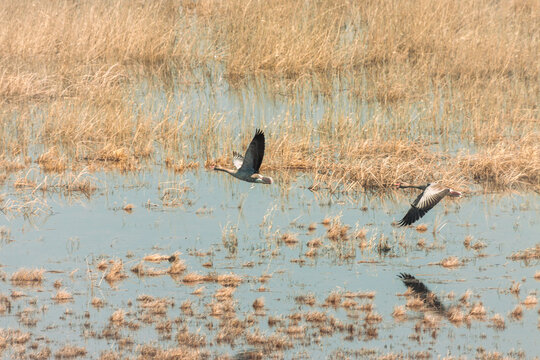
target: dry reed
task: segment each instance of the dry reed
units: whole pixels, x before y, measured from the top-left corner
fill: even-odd
[[[292,94],[301,88],[303,96],[335,96],[336,78],[352,99],[380,106],[368,119],[336,110],[317,122],[300,121],[292,115],[285,115],[268,135],[268,148],[272,150],[263,167],[277,170],[298,169],[313,174],[313,189],[326,188],[334,192],[386,187],[405,173],[411,182],[434,178],[466,188],[474,182],[490,188],[540,188],[540,150],[537,125],[538,81],[538,5],[533,2],[502,3],[466,1],[458,5],[449,0],[437,3],[424,0],[413,3],[387,0],[377,3],[290,2],[283,0],[266,3],[235,0],[227,2],[164,0],[141,6],[129,1],[82,1],[76,7],[64,2],[47,4],[24,0],[0,5],[0,20],[4,25],[0,33],[0,63],[4,64],[0,79],[0,116],[5,126],[0,127],[0,168],[15,172],[32,164],[28,155],[37,142],[44,150],[35,161],[46,171],[62,172],[80,163],[86,163],[90,172],[104,167],[135,171],[154,159],[179,172],[203,163],[219,163],[226,147],[218,135],[230,135],[237,125],[224,123],[221,114],[213,114],[198,122],[169,99],[163,116],[157,118],[145,111],[134,92],[145,75],[167,89],[178,69],[202,67],[222,72],[233,87],[244,86],[250,76],[264,76],[274,92]],[[478,146],[478,151],[451,153],[431,148],[431,133],[445,144],[457,138]],[[415,107],[418,119],[411,119],[410,108]],[[19,104],[37,104],[41,111]],[[192,153],[204,154],[195,160]],[[187,151],[186,142],[195,146]]]
[[[65,302],[73,300],[73,297],[71,293],[64,289],[61,289],[56,292],[56,294],[51,298],[54,300],[58,302]]]
[[[21,285],[26,284],[41,284],[44,279],[43,275],[45,271],[44,269],[33,269],[29,270],[23,268],[12,274],[10,280],[15,284]]]

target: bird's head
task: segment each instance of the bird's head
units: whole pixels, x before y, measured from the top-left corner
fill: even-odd
[[[396,182],[395,184],[394,182],[394,187],[398,189],[404,187],[409,186],[409,184],[405,182]]]
[[[448,194],[448,196],[453,197],[461,197],[462,195],[462,193],[451,189],[448,190],[450,190]]]
[[[259,174],[255,174],[251,177],[255,178],[254,182],[256,183],[267,184],[271,184],[273,183],[273,179],[271,177],[267,177]]]

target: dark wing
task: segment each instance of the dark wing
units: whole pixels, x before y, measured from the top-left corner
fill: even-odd
[[[399,277],[406,287],[411,288],[412,292],[419,296],[424,297],[429,293],[431,292],[427,287],[427,286],[413,276],[409,274],[405,273],[401,273],[397,276]]]
[[[422,217],[432,208],[443,198],[447,195],[450,190],[439,185],[435,183],[428,186],[415,200],[411,205],[411,207],[404,217],[400,221],[398,224],[399,226],[410,225],[418,220]]]
[[[403,226],[410,225],[415,222],[426,214],[427,210],[425,210],[421,209],[416,206],[422,197],[424,193],[423,191],[415,200],[411,205],[411,207],[403,218],[399,221],[398,225]]]
[[[243,163],[238,172],[245,172],[258,173],[264,156],[265,146],[265,139],[263,131],[257,128],[255,135],[252,140],[245,154]]]
[[[400,273],[398,276],[405,285],[410,288],[413,293],[418,296],[423,300],[426,305],[438,311],[444,311],[444,306],[433,292],[431,292],[427,286],[419,280],[413,276],[409,274],[404,273]]]
[[[234,151],[233,152],[233,163],[236,169],[240,169],[241,168],[244,161],[244,157],[240,154]]]

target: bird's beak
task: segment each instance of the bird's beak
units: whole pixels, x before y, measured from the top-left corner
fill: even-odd
[[[463,194],[459,192],[454,190],[450,190],[450,192],[448,194],[449,196],[454,197],[461,197],[462,195]]]
[[[263,177],[263,179],[262,179],[264,184],[271,184],[273,183],[273,179],[270,177]]]
[[[402,183],[397,182],[399,183],[394,183],[393,186],[397,188],[399,188],[401,184]]]

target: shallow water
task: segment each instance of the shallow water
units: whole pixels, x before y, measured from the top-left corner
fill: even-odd
[[[293,322],[287,318],[290,314],[320,311],[355,327],[351,336],[347,331],[319,335],[318,329],[302,319],[298,325],[305,326],[305,335],[300,339],[291,338],[293,348],[269,353],[288,358],[295,356],[319,358],[342,352],[371,348],[377,355],[426,351],[434,355],[477,355],[477,348],[508,354],[512,351],[524,351],[526,357],[537,356],[538,306],[525,310],[522,320],[512,320],[508,313],[530,293],[540,296],[534,275],[538,268],[538,259],[529,263],[507,259],[514,252],[536,246],[540,230],[540,195],[531,193],[474,195],[455,200],[445,199],[418,222],[428,225],[428,232],[421,233],[412,228],[396,228],[391,223],[404,215],[416,193],[390,191],[385,194],[361,194],[351,197],[326,195],[309,191],[310,179],[302,175],[296,183],[280,182],[279,174],[268,174],[278,180],[271,186],[244,184],[224,174],[203,170],[176,175],[158,168],[151,171],[127,175],[111,173],[97,174],[98,190],[90,197],[45,193],[35,193],[45,202],[48,213],[28,218],[9,213],[0,217],[0,225],[10,229],[10,236],[0,244],[0,266],[7,279],[0,283],[1,294],[9,296],[13,290],[22,291],[26,296],[12,299],[12,310],[2,315],[2,328],[20,329],[31,334],[33,340],[44,336],[54,354],[66,342],[87,348],[89,357],[96,358],[104,350],[119,350],[125,357],[138,355],[138,345],[151,343],[166,348],[178,346],[176,340],[177,329],[187,325],[191,331],[206,334],[206,349],[212,354],[234,354],[242,349],[258,347],[247,343],[243,335],[238,338],[233,349],[229,344],[218,344],[215,338],[220,319],[209,316],[208,305],[221,285],[217,283],[185,284],[181,280],[186,273],[238,274],[243,280],[234,293],[237,318],[253,317],[256,323],[245,331],[289,336],[283,331]],[[391,315],[395,305],[406,305],[406,297],[396,295],[407,290],[397,277],[400,272],[411,273],[421,280],[449,306],[468,290],[473,291],[469,303],[481,301],[487,310],[486,318],[457,326],[443,318],[433,338],[431,329],[411,338],[423,313],[407,310],[408,320],[397,323]],[[365,312],[321,306],[333,291],[374,292],[374,311],[382,316],[382,321],[368,326],[377,330],[377,337],[367,338],[363,329]],[[188,267],[177,279],[167,275],[139,277],[129,270],[146,255],[156,253],[171,254],[178,251]],[[153,325],[138,321],[141,311],[135,299],[141,294],[170,299],[175,303],[159,321],[177,319],[170,336],[160,336]],[[116,309],[124,309],[128,314],[125,319],[141,323],[138,330],[118,326],[120,334],[133,340],[133,346],[120,347],[116,341],[98,336],[109,323],[109,318]],[[326,236],[327,228],[321,224],[322,219],[337,217],[352,230],[365,228],[368,246],[362,250],[358,239],[330,241]],[[9,281],[10,275],[22,267],[46,269],[45,280],[39,287],[18,286]],[[95,267],[100,259],[123,259],[127,278],[111,285],[102,279],[103,273]],[[73,293],[73,301],[59,304],[52,300],[54,280],[62,280],[62,287]],[[47,305],[47,310],[36,311],[37,325],[29,326],[19,323],[17,313],[29,307],[39,308]],[[27,197],[29,192],[13,190],[12,179],[8,180],[0,191],[6,200]],[[174,187],[188,187],[175,205],[166,206],[163,193]],[[307,241],[319,237],[323,243],[315,258],[306,257]],[[433,264],[453,255],[464,261],[463,266],[452,269]],[[466,248],[462,243],[467,235],[488,245],[479,251]],[[504,330],[495,329],[489,320],[495,313],[501,314],[507,323]],[[296,303],[295,296],[313,294],[317,302],[313,307]],[[295,233],[300,242],[290,247],[279,240],[282,233]],[[258,297],[264,297],[264,315],[253,316],[252,304]],[[223,231],[232,227],[237,237],[237,246],[223,240]],[[195,315],[182,314],[179,306],[186,300],[192,301]],[[268,316],[283,317],[285,327],[268,325]],[[105,308],[96,309],[89,302],[96,296],[106,300]],[[387,254],[376,249],[382,235],[391,249]],[[513,281],[521,282],[521,291],[517,297],[508,291]],[[120,209],[128,203],[136,205],[132,214]],[[166,269],[170,264],[144,263],[149,267]],[[308,234],[307,225],[317,223],[316,230]],[[267,273],[272,276],[262,284],[259,278]],[[204,286],[202,296],[191,293]],[[457,295],[453,300],[443,296],[451,292]],[[417,246],[419,239],[425,239],[425,247]],[[202,265],[210,261],[213,267],[206,268]],[[71,309],[73,313],[65,316],[65,309]],[[360,304],[372,301],[356,299]]]

